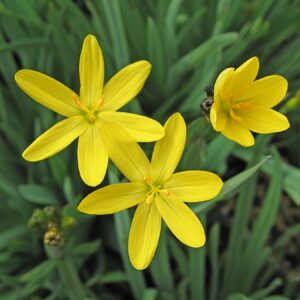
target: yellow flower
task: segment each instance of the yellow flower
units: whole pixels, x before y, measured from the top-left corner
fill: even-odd
[[[104,138],[102,134],[102,127],[105,122],[113,122],[117,125],[124,128],[132,137],[135,141],[146,142],[160,139],[164,134],[163,127],[157,122],[149,118],[124,112],[117,112],[117,110],[126,104],[140,92],[151,70],[151,65],[146,61],[139,61],[129,65],[120,71],[103,86],[104,80],[104,63],[100,46],[94,36],[88,35],[84,41],[80,57],[79,71],[80,77],[80,96],[61,83],[46,75],[32,70],[23,69],[16,73],[15,80],[21,89],[39,103],[67,118],[53,126],[34,141],[23,153],[23,157],[29,161],[39,161],[58,153],[79,137],[78,148],[78,164],[81,177],[85,183],[91,186],[95,186],[103,180],[106,172],[108,161],[108,155],[105,149],[105,145],[110,138],[110,134]]]
[[[195,202],[208,200],[214,197],[220,192],[223,182],[217,175],[204,171],[186,171],[173,174],[182,155],[186,139],[186,125],[181,115],[177,113],[169,118],[165,125],[165,136],[155,144],[151,164],[142,150],[136,142],[129,142],[124,136],[124,131],[112,124],[106,124],[103,130],[105,135],[109,135],[109,131],[118,131],[114,139],[111,139],[107,148],[114,163],[131,182],[110,185],[95,191],[82,200],[78,208],[80,211],[90,214],[108,214],[115,213],[133,206],[138,205],[136,209],[130,230],[128,248],[130,260],[134,267],[138,269],[145,269],[150,263],[153,257],[158,243],[161,227],[161,217],[175,236],[186,245],[193,247],[201,247],[205,242],[205,233],[200,221],[188,206],[183,202]]]
[[[252,146],[255,142],[251,131],[264,134],[283,131],[289,128],[289,121],[285,116],[277,112],[271,108],[278,104],[286,95],[288,83],[286,79],[278,75],[272,75],[255,80],[259,69],[259,61],[257,57],[253,57],[234,70],[234,68],[227,68],[217,78],[214,88],[214,103],[211,109],[210,116],[211,122],[215,130],[221,132],[228,138],[246,147]]]

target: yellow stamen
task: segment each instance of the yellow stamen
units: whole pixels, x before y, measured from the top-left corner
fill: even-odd
[[[104,102],[104,96],[101,96],[99,100],[97,101],[96,102],[93,106],[91,110],[92,113],[96,112],[94,111],[99,111],[100,108]]]
[[[166,189],[162,189],[161,188],[160,193],[166,195],[164,196],[169,196],[170,195],[170,191]]]
[[[237,116],[233,109],[230,108],[229,112],[231,117],[233,117],[231,118],[237,121],[241,121],[242,119],[242,118]]]
[[[154,185],[153,184],[153,181],[151,177],[149,176],[144,178],[145,183],[149,185],[150,186]]]
[[[145,201],[146,201],[146,202],[149,206],[152,202],[154,197],[153,193],[152,193],[148,195]]]
[[[80,99],[77,94],[73,93],[72,96],[72,98],[76,106],[80,108],[79,109],[88,113],[90,113],[90,112],[86,106],[80,101]]]

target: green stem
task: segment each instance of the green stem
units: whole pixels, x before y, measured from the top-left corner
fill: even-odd
[[[69,299],[72,300],[82,300],[86,297],[85,293],[84,288],[81,281],[79,277],[76,269],[71,259],[67,256],[63,256],[62,258],[55,258],[58,271],[63,282]]]

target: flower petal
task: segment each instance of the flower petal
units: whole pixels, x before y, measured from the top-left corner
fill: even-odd
[[[178,164],[183,152],[186,140],[186,125],[184,120],[180,113],[175,113],[168,119],[164,126],[165,130],[165,134],[163,138],[156,143],[153,151],[151,163],[153,170],[153,178],[154,182],[162,184],[166,182],[172,175]]]
[[[226,83],[230,77],[231,78],[234,72],[234,68],[227,68],[221,72],[217,78],[214,87],[214,97],[217,95],[221,94],[221,92],[226,84]]]
[[[285,97],[287,90],[288,86],[288,82],[284,77],[277,75],[273,75],[271,76],[267,76],[255,81],[251,84],[247,90],[246,90],[240,95],[239,102],[249,101],[253,104],[262,106],[266,108],[270,108],[276,105]]]
[[[222,130],[222,134],[224,134],[227,138],[236,142],[245,147],[253,146],[255,142],[252,134],[249,130],[248,128],[244,127],[241,123],[236,121],[231,118],[228,118],[224,130]]]
[[[225,128],[227,120],[227,116],[225,112],[221,109],[216,110],[218,106],[214,103],[211,108],[210,113],[210,121],[215,131],[221,131]]]
[[[254,81],[258,73],[259,67],[259,61],[257,57],[254,57],[249,59],[240,66],[234,71],[233,80],[233,91],[232,89],[233,97],[234,99],[238,99],[239,95],[249,87]]]
[[[120,170],[130,181],[135,182],[143,182],[144,184],[144,179],[150,176],[150,163],[148,159],[143,151],[140,147],[126,131],[122,129],[119,125],[112,123],[107,122],[103,122],[102,126],[103,130],[103,136],[105,144],[106,149],[111,159],[114,163]]]
[[[104,103],[101,109],[102,111],[111,110],[117,110],[122,107],[135,97],[141,90],[143,88],[145,81],[149,75],[151,68],[151,64],[146,61],[139,61],[129,65],[121,70],[114,76],[110,79],[104,87],[103,96],[104,94]]]
[[[108,111],[102,112],[97,115],[104,120],[116,123],[119,125],[129,133],[135,141],[144,142],[148,142],[158,140],[162,138],[164,134],[164,129],[162,125],[156,121],[150,118],[135,114],[123,112]]]
[[[100,100],[102,95],[104,76],[104,62],[101,49],[94,35],[89,34],[84,40],[80,57],[79,71],[80,77],[80,85],[81,83],[80,92],[80,97],[82,101],[87,107],[91,108],[92,104]]]
[[[87,130],[79,137],[78,146],[78,164],[80,175],[82,179],[86,184],[91,186],[95,186],[101,183],[105,176],[108,162],[108,155],[104,147],[103,139],[101,133],[100,129],[94,124],[90,124]]]
[[[15,80],[18,85],[25,93],[31,97],[36,101],[46,107],[64,116],[69,117],[74,116],[80,114],[80,111],[73,100],[74,92],[63,84],[56,80],[42,73],[32,70],[24,69],[17,72],[15,76]]]
[[[176,194],[179,198],[186,202],[195,202],[208,200],[213,198],[218,195],[223,185],[223,183],[219,176],[213,173],[205,171],[183,171],[185,172],[180,172],[173,175],[170,180],[166,183],[164,187],[171,192]]]
[[[259,133],[267,133],[280,132],[285,130],[289,128],[290,126],[288,119],[282,114],[277,112],[274,110],[254,105],[250,105],[243,109],[239,109],[237,113],[242,119],[241,122],[244,126],[248,128],[252,131]]]
[[[155,199],[155,203],[160,214],[163,219],[166,223],[169,228],[176,237],[183,243],[191,247],[200,247],[204,245],[206,239],[204,230],[202,225],[197,217],[190,208],[174,195],[170,194],[169,196],[157,196]]]
[[[79,116],[74,116],[61,121],[55,125],[45,132],[34,141],[22,154],[23,158],[29,161],[37,161],[42,160],[54,155],[65,148],[70,144],[80,135],[88,128],[88,124],[83,117]]]
[[[143,201],[137,208],[135,212],[130,231],[129,236],[128,249],[130,260],[132,264],[136,269],[141,270],[147,268],[151,262],[156,250],[159,239],[161,227],[161,217],[156,208],[154,204],[150,205]]]
[[[78,207],[78,210],[87,214],[102,215],[115,213],[121,211],[138,204],[146,198],[146,185],[139,183],[122,183],[120,184],[115,184],[106,186],[91,193],[82,200]]]

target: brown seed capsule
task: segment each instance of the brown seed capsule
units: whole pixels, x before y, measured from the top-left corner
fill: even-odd
[[[58,246],[60,244],[61,240],[61,235],[58,231],[58,230],[53,228],[49,230],[44,234],[44,244],[50,246]]]

